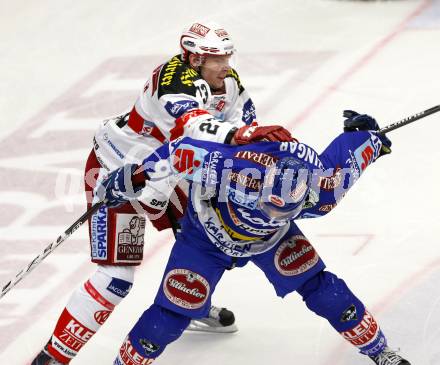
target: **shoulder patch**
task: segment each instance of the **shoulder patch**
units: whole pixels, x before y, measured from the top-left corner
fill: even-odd
[[[234,78],[237,83],[239,90],[239,94],[240,94],[244,91],[244,87],[242,85],[238,74],[234,69],[230,69],[226,77],[230,77]]]
[[[166,94],[185,94],[195,96],[197,89],[193,82],[201,78],[197,71],[191,68],[186,64],[182,62],[178,56],[175,56],[162,67],[159,78],[158,93],[158,98]]]
[[[256,111],[255,106],[252,100],[250,98],[244,103],[242,111],[242,121],[247,125],[251,125],[254,120],[255,122],[256,118]]]

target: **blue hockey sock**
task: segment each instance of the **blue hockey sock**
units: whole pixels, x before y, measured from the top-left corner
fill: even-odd
[[[303,298],[308,308],[318,315],[327,319],[330,323],[345,339],[358,348],[360,352],[369,356],[374,356],[381,352],[386,345],[386,339],[374,318],[368,311],[360,300],[350,291],[345,282],[330,272],[322,271],[302,285],[297,291]]]

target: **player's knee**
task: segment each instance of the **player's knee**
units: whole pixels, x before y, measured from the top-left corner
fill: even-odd
[[[160,355],[168,344],[178,339],[189,324],[191,320],[189,317],[176,313],[158,305],[154,304],[145,311],[131,331],[129,337],[131,342],[138,352],[143,353],[147,352],[148,358],[155,358]]]
[[[134,267],[99,266],[96,272],[73,294],[66,307],[70,314],[79,321],[87,326],[94,331],[97,331],[100,327],[108,318],[115,308],[128,294],[133,284],[134,272]]]
[[[98,328],[106,320],[108,316],[113,310],[128,294],[133,284],[134,272],[134,267],[98,266],[97,271],[83,284],[74,292],[66,307],[71,314],[78,319],[82,319],[94,328]],[[105,317],[96,322],[93,318],[96,313],[101,311],[103,313],[107,313]]]
[[[325,318],[339,331],[343,331],[357,324],[361,319],[365,311],[364,305],[350,290],[344,281],[332,273],[327,271],[321,271],[301,286],[297,291],[303,298],[308,308],[320,316]]]
[[[127,296],[130,291],[133,284],[135,267],[133,266],[110,266],[100,265],[94,275],[89,280],[90,283],[97,292],[100,295],[112,304],[116,306]]]

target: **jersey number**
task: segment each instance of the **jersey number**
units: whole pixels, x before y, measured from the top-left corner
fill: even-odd
[[[217,133],[219,126],[220,125],[213,125],[210,123],[208,123],[204,122],[206,123],[201,123],[199,127],[200,131],[215,135]]]
[[[205,84],[201,84],[200,86],[196,86],[196,87],[202,98],[203,103],[206,104],[207,100],[208,100],[208,96],[209,94],[207,88]]]

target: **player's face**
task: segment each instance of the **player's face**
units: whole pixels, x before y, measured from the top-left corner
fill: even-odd
[[[230,64],[231,59],[231,55],[205,55],[203,63],[201,67],[201,75],[203,78],[209,85],[213,89],[219,89],[223,88],[224,84],[224,80],[227,74],[231,67]]]

